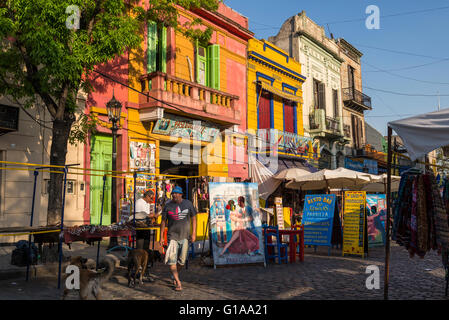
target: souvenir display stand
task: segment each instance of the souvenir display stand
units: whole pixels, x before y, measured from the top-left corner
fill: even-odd
[[[404,246],[412,255],[416,254],[422,257],[431,249],[437,250],[441,253],[444,267],[446,271],[446,296],[448,285],[449,227],[448,208],[444,203],[432,173],[418,171],[412,171],[402,176],[398,199],[394,208],[393,240]],[[402,140],[411,160],[415,161],[435,149],[449,145],[449,109],[425,114],[388,123],[388,149],[387,172],[387,219],[384,284],[384,299],[388,300],[389,280],[390,232],[392,211],[391,188],[392,136],[393,129]]]

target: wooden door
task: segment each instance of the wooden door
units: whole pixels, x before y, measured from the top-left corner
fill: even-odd
[[[112,170],[112,137],[102,136],[96,136],[92,137],[91,146],[91,164],[90,162],[91,169]],[[100,176],[91,176],[90,189],[90,222],[94,225],[99,225],[101,216],[101,202],[103,198],[103,173],[94,171],[92,173]],[[109,225],[111,222],[111,178],[109,175],[106,180],[103,212],[102,225]]]

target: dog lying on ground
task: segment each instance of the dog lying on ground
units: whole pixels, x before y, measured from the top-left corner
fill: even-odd
[[[133,286],[137,285],[136,284],[136,277],[139,272],[139,276],[140,284],[143,284],[143,277],[146,271],[148,264],[149,258],[149,254],[146,250],[142,249],[134,249],[129,251],[127,263],[128,267],[128,275],[127,273],[128,281],[128,286],[131,287],[131,280],[133,277]]]
[[[102,300],[102,290],[101,285],[105,282],[109,280],[113,273],[115,269],[115,265],[111,258],[107,257],[100,262],[98,271],[93,270],[90,259],[86,259],[79,256],[71,257],[70,264],[75,265],[79,268],[80,281],[79,298],[82,300],[89,300],[94,298],[97,300]],[[68,294],[70,290],[66,288],[63,295],[63,301]]]

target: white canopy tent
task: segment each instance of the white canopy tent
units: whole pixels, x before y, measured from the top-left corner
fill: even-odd
[[[391,168],[392,156],[391,139],[393,129],[400,136],[407,151],[413,161],[440,147],[449,146],[449,108],[443,110],[429,113],[391,122],[388,123],[388,150],[387,173],[387,213],[385,266],[384,285],[384,299],[388,299],[389,275],[390,239],[391,196],[392,186]]]
[[[413,161],[440,147],[449,145],[449,109],[445,109],[440,111],[424,114],[388,123],[389,128],[393,129],[401,138],[408,153]]]
[[[367,184],[355,188],[355,190],[361,190],[359,191],[386,193],[387,191],[387,174],[384,174],[380,175],[371,177],[373,181]],[[393,192],[397,192],[399,188],[401,177],[399,176],[392,176],[391,179],[391,191]]]
[[[311,173],[311,172],[304,169],[296,168],[289,168],[281,171],[272,177],[276,178],[274,179],[283,180],[295,180],[295,179],[300,177]]]
[[[371,177],[377,177],[372,175],[351,170],[344,168],[339,168],[334,170],[324,169],[320,171],[313,173],[297,177],[290,182],[286,184],[286,187],[291,189],[312,190],[318,190],[328,188],[339,189],[350,188],[364,185],[373,181]]]

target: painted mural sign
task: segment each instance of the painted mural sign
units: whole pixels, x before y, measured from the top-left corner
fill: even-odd
[[[130,170],[144,170],[151,173],[156,173],[156,168],[155,159],[156,145],[152,143],[149,143],[137,141],[129,141],[129,166]]]
[[[331,246],[333,222],[334,218],[335,203],[336,199],[335,195],[330,195],[322,194],[320,195],[307,195],[305,198],[302,222],[304,225],[304,245]]]
[[[364,256],[364,237],[365,217],[366,195],[366,191],[345,191],[343,218],[344,216],[343,241],[343,256],[346,254],[359,255]]]
[[[386,242],[386,194],[369,194],[366,198],[367,225],[368,239],[368,243],[369,247],[373,247],[384,246]]]
[[[154,179],[154,175],[150,175],[156,173],[156,165],[155,161],[156,155],[156,146],[154,143],[150,143],[137,141],[129,141],[129,167],[131,171],[138,170],[144,171],[149,173],[139,173],[136,177],[136,199],[140,199],[145,191],[151,188],[154,188],[154,184],[150,181]],[[134,198],[134,180],[132,175],[128,175],[126,178],[126,183],[127,187],[126,192],[130,200]]]
[[[303,157],[308,158],[319,159],[319,142],[317,141],[314,143],[312,138],[300,136],[294,133],[281,131],[277,131],[277,136],[279,143],[279,151],[284,152],[291,153]]]
[[[214,183],[209,183],[210,199],[210,226],[214,261],[214,265],[240,264],[255,263],[265,263],[261,216],[259,206],[258,187],[257,183],[234,183],[216,182]]]
[[[291,154],[302,158],[306,158],[316,160],[320,157],[320,143],[318,139],[315,139],[298,135],[299,134],[288,132],[282,131],[275,129],[259,129],[257,134],[259,139],[265,142],[265,145],[268,150],[272,146],[277,146],[277,151]]]
[[[208,126],[204,126],[200,120],[196,121],[189,119],[176,116],[167,116],[157,121],[153,129],[153,133],[158,134],[170,136],[197,140],[200,141],[213,142],[215,138],[219,133],[219,129],[214,127]]]

